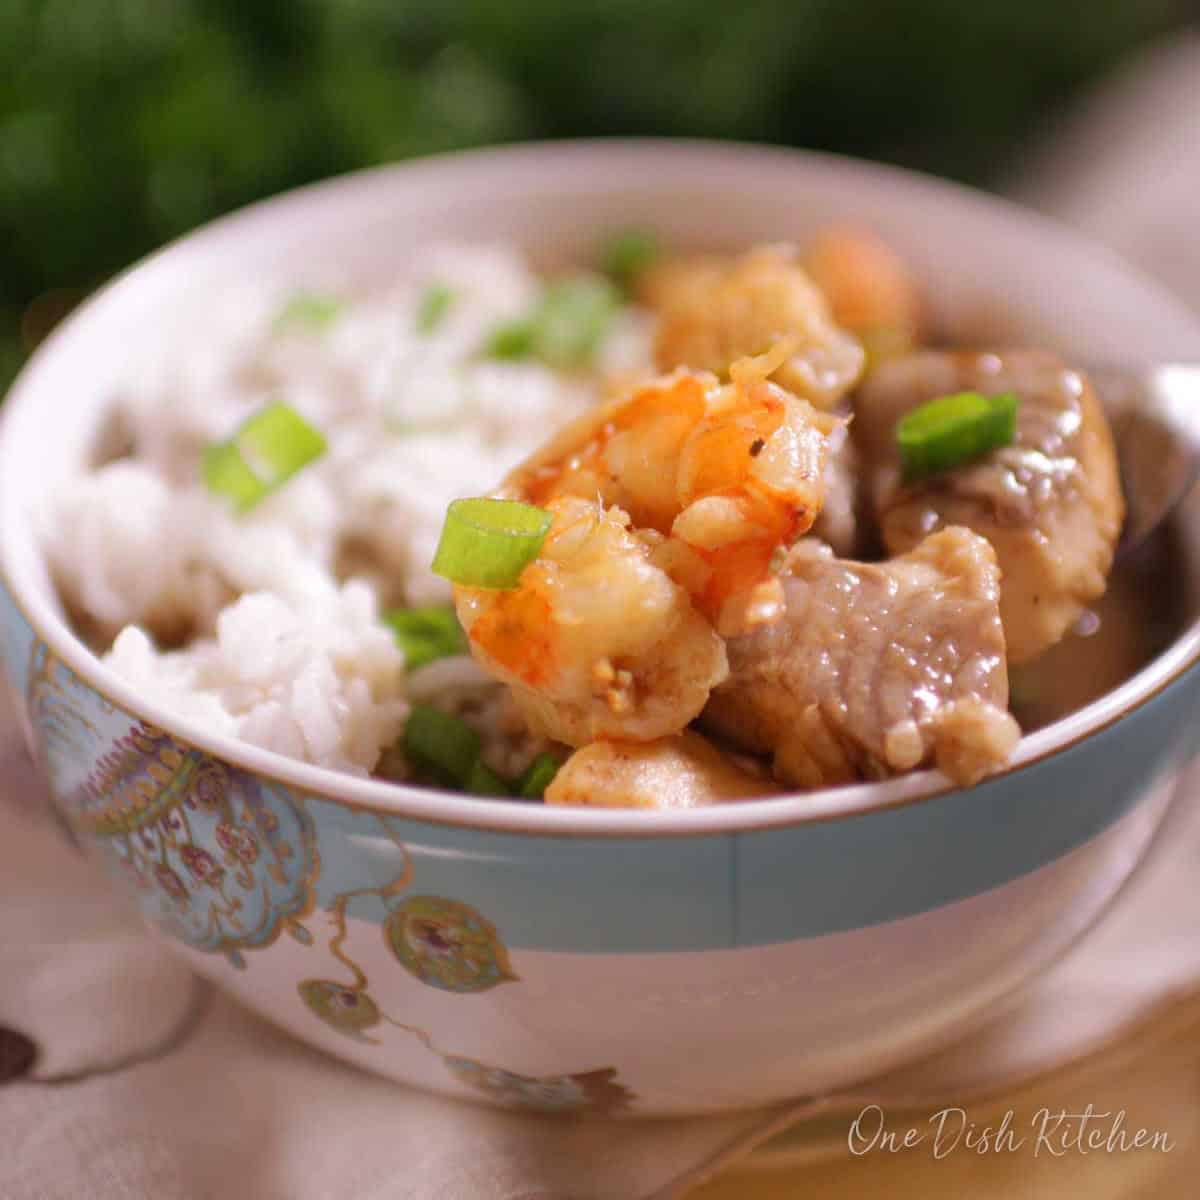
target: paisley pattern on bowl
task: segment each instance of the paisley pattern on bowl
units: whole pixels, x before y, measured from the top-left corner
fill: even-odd
[[[431,896],[411,896],[391,911],[384,925],[384,937],[403,967],[422,982],[443,990],[455,992],[480,992],[517,978],[509,963],[507,951],[492,924],[471,907],[460,902]]]
[[[546,1113],[571,1113],[585,1110],[614,1114],[628,1107],[634,1097],[625,1087],[616,1082],[616,1072],[612,1068],[568,1075],[530,1076],[518,1074],[461,1057],[446,1057],[444,1061],[447,1068],[459,1081],[506,1105]]]
[[[148,921],[194,950],[221,954],[239,971],[248,965],[243,951],[267,949],[284,930],[302,947],[318,947],[306,920],[314,917],[322,866],[318,828],[305,797],[230,766],[119,710],[84,683],[39,640],[33,639],[27,665],[29,717],[56,808],[78,841],[134,892]],[[539,1077],[522,1075],[442,1051],[427,1030],[389,1016],[370,992],[366,974],[344,948],[349,903],[370,896],[383,903],[383,942],[407,976],[436,991],[473,994],[519,980],[498,930],[480,911],[463,901],[432,895],[404,895],[414,876],[409,851],[381,815],[377,826],[401,857],[402,870],[384,884],[339,890],[326,903],[333,929],[326,949],[349,973],[350,979],[304,978],[295,985],[302,1004],[327,1027],[359,1043],[380,1045],[379,1028],[386,1024],[403,1031],[444,1062],[459,1082],[505,1106],[546,1111],[614,1111],[628,1105],[633,1095],[615,1082],[616,1069]]]
[[[302,981],[298,986],[300,997],[316,1016],[337,1031],[357,1040],[374,1042],[378,1040],[368,1036],[364,1032],[380,1023],[381,1015],[377,1004],[364,988],[348,986],[332,980],[313,979]]]
[[[124,721],[125,729],[113,729],[121,717],[111,705],[98,704],[95,694],[39,642],[34,642],[29,669],[29,712],[59,811],[77,837],[99,850],[110,868],[133,884],[145,915],[161,929],[195,949],[223,953],[235,967],[245,967],[244,950],[268,947],[285,930],[303,944],[313,940],[302,919],[312,911],[320,862],[313,823],[301,800],[244,772],[230,768],[142,721]]]

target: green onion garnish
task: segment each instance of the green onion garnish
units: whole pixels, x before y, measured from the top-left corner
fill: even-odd
[[[281,403],[273,403],[246,420],[230,439],[205,447],[202,460],[202,478],[210,492],[230,502],[238,513],[245,513],[326,451],[326,442],[323,436],[290,407]]]
[[[409,714],[402,740],[402,749],[409,761],[442,784],[479,795],[506,796],[512,794],[508,782],[484,763],[480,757],[481,740],[477,732],[458,717],[428,705],[415,705]]]
[[[402,742],[404,753],[414,764],[430,770],[448,783],[462,787],[466,785],[479,758],[481,743],[478,733],[459,718],[428,705],[415,705],[410,712],[404,731]]]
[[[423,335],[431,334],[442,321],[452,305],[454,298],[454,292],[444,284],[434,283],[427,287],[419,300],[415,323],[417,332]]]
[[[610,235],[603,245],[601,252],[601,269],[627,291],[639,276],[661,255],[661,247],[656,233],[649,229],[632,227],[616,231]]]
[[[516,359],[528,357],[534,352],[534,326],[532,321],[527,319],[519,319],[497,326],[488,337],[484,350],[488,357],[500,359]]]
[[[338,298],[311,292],[298,292],[291,297],[280,311],[274,322],[275,330],[281,330],[297,326],[317,330],[328,328],[340,317],[344,306]]]
[[[465,782],[465,791],[475,794],[486,796],[510,796],[510,789],[507,781],[485,764],[480,758],[473,765]]]
[[[442,606],[392,610],[383,615],[383,622],[390,626],[405,656],[407,671],[413,671],[437,659],[467,653],[467,641],[453,610]]]
[[[516,783],[515,790],[518,795],[530,799],[542,799],[546,789],[553,780],[559,768],[559,763],[550,753],[542,753],[536,757]]]
[[[565,367],[577,366],[588,360],[595,351],[621,304],[621,295],[611,281],[595,274],[580,274],[560,281],[545,288],[532,313],[525,317],[499,325],[490,333],[483,351],[488,357],[508,359],[535,356],[554,366]]]
[[[1014,392],[990,397],[974,392],[964,392],[934,399],[905,415],[896,425],[895,435],[900,454],[904,481],[908,483],[948,470],[979,458],[992,450],[1012,443],[1015,438],[1019,398]]]
[[[433,571],[457,584],[494,589],[508,589],[516,587],[525,566],[537,557],[552,522],[551,514],[539,508],[515,501],[485,498],[458,499],[450,504],[432,565]]]
[[[584,362],[593,355],[621,304],[620,294],[610,281],[600,276],[581,274],[554,284],[545,290],[534,323],[534,353],[552,365],[573,366]]]

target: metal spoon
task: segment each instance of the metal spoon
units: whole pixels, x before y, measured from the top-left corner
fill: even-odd
[[[1113,428],[1127,510],[1125,523],[1117,549],[1117,557],[1125,557],[1143,543],[1178,507],[1200,475],[1200,365],[1169,364],[1137,367],[1099,366],[1086,370]]]

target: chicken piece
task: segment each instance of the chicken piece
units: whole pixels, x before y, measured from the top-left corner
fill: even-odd
[[[638,295],[660,314],[654,358],[662,371],[681,366],[724,374],[739,357],[761,354],[779,338],[794,338],[795,348],[773,373],[779,384],[824,410],[832,409],[861,376],[865,355],[857,340],[835,325],[824,297],[800,267],[795,252],[789,247],[765,246],[732,260],[708,258],[670,260],[647,271]]]
[[[640,387],[576,420],[509,476],[502,490],[505,495],[539,505],[565,495],[600,501],[628,513],[635,528],[656,533],[674,544],[665,551],[682,570],[672,575],[689,589],[698,607],[727,635],[782,613],[781,591],[770,570],[771,559],[810,528],[822,505],[828,441],[845,428],[842,420],[819,411],[766,379],[788,351],[783,343],[761,358],[740,360],[731,366],[732,383],[723,386],[711,375],[679,372]]]
[[[1103,594],[1125,511],[1118,466],[1108,422],[1086,378],[1044,351],[1021,351],[1003,354],[922,353],[886,363],[874,373],[856,398],[853,432],[871,471],[871,492],[884,543],[890,553],[903,553],[939,527],[965,525],[988,539],[994,547],[1002,572],[1001,611],[1010,664],[1028,662],[1061,638],[1093,600]],[[968,390],[990,395],[1014,392],[1020,397],[1015,442],[978,461],[910,486],[901,485],[894,435],[895,423],[907,412],[935,397]]]
[[[455,586],[456,609],[474,657],[491,674],[507,684],[533,733],[576,746],[600,737],[648,741],[680,731],[700,713],[711,689],[728,673],[724,645],[708,621],[693,606],[688,594],[654,561],[658,550],[631,531],[626,513],[575,497],[559,497],[546,504],[554,519],[538,558],[524,569],[518,587],[504,591]]]
[[[865,229],[839,225],[821,230],[807,246],[802,265],[829,303],[834,321],[861,341],[872,364],[891,356],[913,350],[921,337],[922,307],[916,284],[906,264],[884,241]]]
[[[546,804],[657,809],[680,809],[701,807],[773,794],[778,790],[771,780],[742,769],[702,736],[687,729],[678,735],[647,743],[596,741],[578,750],[564,763],[545,793]]]
[[[970,784],[1006,759],[1017,743],[1020,730],[1008,712],[1004,638],[999,615],[999,574],[994,553],[986,540],[963,528],[949,528],[927,538],[911,553],[884,563],[868,564],[835,559],[829,549],[809,540],[795,548],[784,568],[785,619],[728,643],[730,676],[713,694],[703,716],[705,725],[750,751],[773,754],[776,777],[806,789],[910,771],[932,760],[957,783]]]

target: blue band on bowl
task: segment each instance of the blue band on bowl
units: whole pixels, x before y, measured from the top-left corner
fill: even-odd
[[[342,904],[350,918],[387,924],[412,896],[475,913],[507,949],[595,953],[692,951],[753,946],[828,935],[904,918],[985,892],[1043,867],[1092,839],[1130,811],[1187,748],[1187,731],[1200,705],[1200,670],[1192,668],[1125,718],[1055,755],[970,789],[830,821],[710,836],[626,838],[548,837],[441,825],[349,806],[334,799],[294,793],[276,781],[258,780],[143,724],[106,700],[46,652],[9,596],[0,588],[0,644],[12,682],[25,696],[61,810],[84,843],[103,853],[127,887],[133,880],[146,915],[196,948],[237,955],[271,943],[284,929],[304,941],[308,913]],[[233,895],[240,885],[246,896],[226,924],[214,929],[207,915],[220,888]]]
[[[544,838],[452,828],[388,817],[387,824],[411,855],[416,890],[459,898],[488,914],[510,948],[586,952],[665,952],[753,946],[822,936],[900,919],[980,894],[1045,866],[1097,836],[1131,810],[1175,760],[1200,700],[1200,671],[1192,670],[1124,720],[1047,759],[962,792],[839,820],[709,837],[626,839]],[[397,868],[398,854],[368,815],[321,804],[317,824],[345,831],[326,860],[318,894],[325,900],[362,879],[364,856],[372,858],[371,878],[379,881]],[[366,901],[353,914],[363,919],[383,919],[383,905]]]

